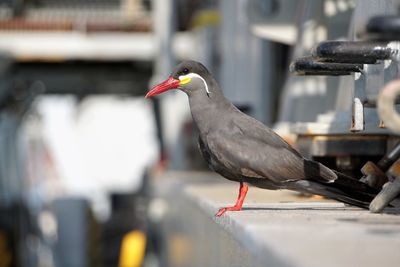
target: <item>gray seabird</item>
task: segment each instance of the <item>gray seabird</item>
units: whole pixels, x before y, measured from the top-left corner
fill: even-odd
[[[350,204],[366,208],[376,194],[376,191],[365,184],[332,170],[317,162],[306,159],[272,130],[253,118],[243,113],[225,98],[218,84],[206,68],[200,63],[193,61],[184,61],[176,67],[168,79],[153,88],[147,93],[146,98],[154,96],[171,89],[179,89],[187,94],[193,119],[199,131],[199,147],[202,155],[208,164],[209,168],[226,178],[240,183],[239,195],[235,206],[220,208],[215,216],[220,216],[227,211],[240,211],[248,189],[247,183],[262,188],[274,190],[279,189],[287,189],[324,196]]]

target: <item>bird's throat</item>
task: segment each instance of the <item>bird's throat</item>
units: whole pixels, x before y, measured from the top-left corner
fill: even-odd
[[[217,129],[220,124],[225,120],[224,116],[229,115],[229,112],[227,112],[232,104],[221,94],[212,94],[208,97],[205,93],[201,97],[194,95],[189,95],[189,103],[192,117],[200,132],[200,134],[208,132],[213,129]]]

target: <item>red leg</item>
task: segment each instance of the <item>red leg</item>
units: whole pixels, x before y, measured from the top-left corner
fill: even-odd
[[[231,207],[227,207],[221,208],[219,210],[215,216],[219,217],[225,213],[227,211],[237,211],[241,210],[245,197],[248,191],[248,186],[242,182],[240,182],[239,194],[235,205]]]

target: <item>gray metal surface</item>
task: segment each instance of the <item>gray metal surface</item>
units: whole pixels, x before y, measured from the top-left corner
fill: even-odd
[[[341,203],[314,198],[305,198],[288,191],[270,191],[251,187],[242,212],[229,212],[221,218],[214,218],[215,212],[222,206],[233,204],[238,188],[237,183],[222,183],[223,179],[212,174],[202,173],[198,174],[188,173],[169,173],[165,176],[156,178],[155,187],[158,196],[166,201],[166,215],[159,225],[165,250],[163,266],[293,266],[316,267],[325,266],[329,267],[380,266],[397,266],[400,261],[398,250],[400,243],[400,210],[387,209],[385,214],[372,214],[365,210],[347,206]]]
[[[251,33],[249,29],[251,19],[246,12],[247,8],[251,1],[245,0],[235,1],[225,0],[220,3],[222,15],[222,19],[220,32],[221,36],[221,45],[220,49],[223,60],[221,63],[221,73],[220,84],[225,96],[237,106],[244,109],[255,118],[266,123],[272,123],[273,115],[273,111],[269,108],[275,105],[274,100],[274,91],[271,75],[274,67],[273,50],[270,42],[258,38]]]
[[[99,266],[98,254],[100,245],[99,240],[99,229],[96,225],[91,212],[89,203],[87,200],[80,198],[74,198],[61,198],[54,201],[53,206],[53,210],[57,220],[57,241],[54,247],[54,255],[56,266],[63,267],[69,267],[71,266],[80,267]]]
[[[330,110],[334,109],[337,92],[338,78],[314,77],[315,76],[304,77],[298,77],[293,75],[289,75],[286,81],[281,98],[281,104],[279,108],[279,120],[277,128],[279,128],[285,124],[290,124],[294,122],[308,122],[316,120],[318,114],[324,113]],[[351,1],[343,1],[343,7],[339,9],[336,2],[333,2],[333,9],[336,11],[332,14],[327,14],[326,1],[303,1],[296,13],[298,32],[297,41],[293,49],[293,58],[299,58],[305,56],[310,55],[310,50],[317,44],[322,41],[329,39],[343,38],[347,34],[347,30],[351,16],[352,9],[352,5]]]

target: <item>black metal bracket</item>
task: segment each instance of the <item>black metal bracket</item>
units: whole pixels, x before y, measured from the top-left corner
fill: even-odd
[[[297,75],[325,75],[330,76],[349,75],[355,72],[363,72],[363,64],[375,64],[382,60],[386,60],[392,58],[399,52],[387,46],[387,42],[365,41],[325,41],[320,43],[314,48],[312,50],[312,56],[296,59],[291,65],[291,72]]]
[[[368,39],[384,41],[391,41],[400,40],[400,15],[390,15],[388,16],[376,16],[371,18],[368,23],[366,27],[367,37]]]
[[[362,64],[374,64],[378,62],[376,61],[390,59],[394,51],[389,47],[387,47],[387,42],[377,42],[355,41],[326,41],[322,42],[312,50],[312,55],[316,58],[321,61],[328,62],[343,63]]]
[[[294,61],[290,66],[290,71],[297,75],[315,75],[334,76],[349,75],[355,72],[362,72],[363,66],[362,64],[339,63],[319,61],[319,58],[309,57],[303,57],[305,58],[300,58]]]

